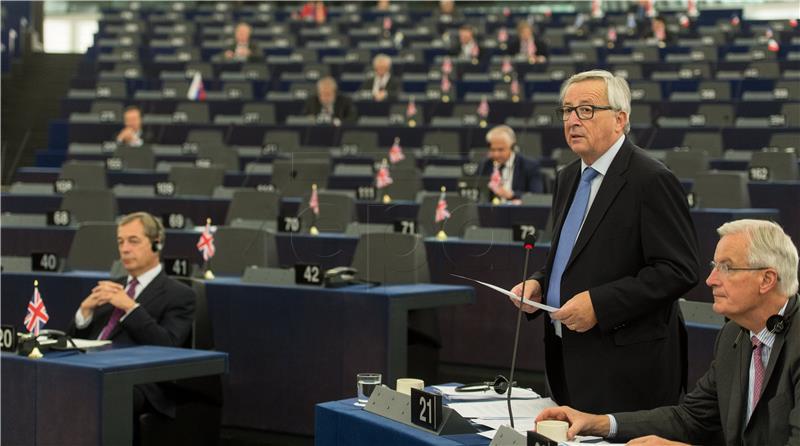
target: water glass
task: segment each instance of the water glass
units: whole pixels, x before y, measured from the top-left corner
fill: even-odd
[[[379,373],[359,373],[357,376],[357,401],[355,404],[358,406],[364,406],[368,400],[375,388],[381,384],[382,375]]]

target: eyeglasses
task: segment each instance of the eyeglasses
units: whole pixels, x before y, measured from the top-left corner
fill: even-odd
[[[574,110],[580,120],[588,120],[593,118],[596,110],[615,110],[614,107],[608,106],[582,105],[575,107],[565,106],[556,108],[555,113],[558,118],[565,122],[568,120]]]
[[[740,271],[753,271],[769,269],[771,267],[734,267],[727,263],[718,263],[714,261],[710,261],[709,265],[712,270],[717,270],[721,275],[727,275],[731,272]]]

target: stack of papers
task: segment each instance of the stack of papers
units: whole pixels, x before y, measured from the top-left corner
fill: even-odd
[[[465,418],[474,419],[504,420],[508,421],[508,408],[506,400],[489,400],[491,401],[459,402],[452,402],[447,405]],[[535,418],[540,412],[546,408],[558,406],[549,398],[540,398],[536,399],[512,399],[511,404],[516,423],[517,418]]]
[[[455,390],[456,386],[439,385],[433,387],[441,393],[444,398],[450,401],[467,401],[490,400],[505,400],[508,394],[499,394],[492,389],[481,391],[459,392]],[[515,387],[512,390],[512,399],[533,399],[540,398],[540,395],[530,389]]]

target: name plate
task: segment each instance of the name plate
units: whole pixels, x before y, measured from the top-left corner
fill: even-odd
[[[189,260],[185,258],[164,258],[164,267],[167,274],[172,276],[187,277],[191,276],[191,264]]]
[[[295,283],[299,285],[304,285],[321,286],[323,282],[322,279],[322,271],[320,265],[314,264],[297,264],[294,266],[295,272]]]
[[[32,271],[38,271],[55,272],[59,270],[59,263],[60,265],[59,257],[55,253],[45,252],[31,253],[31,267]]]
[[[71,213],[67,210],[55,210],[57,211],[47,212],[47,224],[53,226],[69,226],[71,222]]]
[[[16,328],[12,325],[2,325],[0,328],[0,350],[5,351],[12,352],[16,352],[17,348],[17,337]]]
[[[536,229],[534,225],[528,224],[512,224],[513,236],[513,241],[523,241],[528,236],[536,236]]]
[[[394,222],[394,232],[398,233],[407,234],[414,234],[418,233],[417,222],[413,220],[399,220]]]
[[[300,221],[298,217],[292,216],[280,215],[278,218],[277,225],[279,232],[283,232],[296,233],[300,231]]]
[[[411,388],[411,422],[416,425],[432,431],[437,431],[442,423],[442,399],[441,395],[427,392],[417,389]]]

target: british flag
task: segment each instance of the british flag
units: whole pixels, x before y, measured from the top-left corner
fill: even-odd
[[[43,301],[39,292],[38,287],[34,286],[34,291],[31,300],[28,304],[27,310],[27,314],[24,320],[24,324],[28,332],[38,336],[39,332],[49,320],[49,315],[48,315]]]
[[[441,92],[449,92],[451,88],[451,84],[450,79],[446,76],[442,76],[441,83]]]
[[[384,31],[388,32],[391,31],[392,27],[392,21],[391,17],[387,16],[385,16],[383,20],[383,27]]]
[[[320,211],[318,194],[316,185],[312,185],[312,191],[311,196],[309,202],[309,207],[315,215],[319,215]]]
[[[498,168],[495,166],[489,181],[488,186],[490,190],[495,191],[501,187],[502,183],[502,177]]]
[[[484,95],[477,109],[477,114],[480,118],[485,119],[488,117],[490,110],[487,98]]]
[[[378,171],[376,176],[375,183],[377,189],[382,189],[388,186],[393,183],[393,179],[391,178],[389,170],[385,159]]]
[[[408,103],[406,111],[406,118],[410,118],[414,117],[417,113],[417,109],[415,104],[415,100],[413,96],[411,96]]]
[[[453,66],[453,64],[451,58],[446,56],[443,60],[441,68],[441,73],[442,71],[443,76],[448,75],[452,72]]]
[[[443,190],[439,198],[436,209],[435,214],[435,223],[442,222],[450,217],[450,213],[447,208],[447,203],[445,195],[445,191]]]
[[[215,254],[214,236],[213,235],[210,228],[210,221],[207,221],[205,228],[200,237],[196,245],[197,249],[202,253],[203,260],[207,261],[212,258]]]
[[[497,38],[498,42],[499,42],[503,43],[508,41],[508,32],[506,28],[505,27],[501,27],[498,32]]]
[[[401,147],[399,137],[395,137],[394,142],[392,146],[389,151],[389,159],[392,164],[395,164],[405,159],[405,156]]]
[[[505,57],[502,63],[501,70],[503,74],[508,74],[512,72],[513,68],[513,66],[509,57]]]
[[[518,96],[520,92],[520,87],[519,83],[517,79],[514,79],[511,83],[510,88],[511,95]]]

